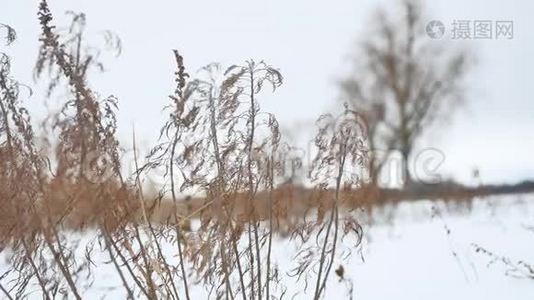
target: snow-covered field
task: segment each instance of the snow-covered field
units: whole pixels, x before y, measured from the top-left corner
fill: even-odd
[[[526,195],[498,196],[475,200],[469,211],[462,209],[449,209],[442,203],[422,201],[399,204],[395,210],[389,209],[374,213],[375,221],[370,225],[364,225],[365,237],[360,251],[355,251],[349,260],[337,263],[343,264],[346,273],[345,277],[353,283],[353,299],[530,299],[534,298],[534,280],[507,276],[507,268],[499,263],[488,264],[491,260],[487,255],[475,252],[475,244],[516,261],[523,260],[534,263],[534,232],[524,228],[534,225],[534,194]],[[103,264],[109,258],[104,254],[95,254],[94,260],[97,265],[93,270],[92,285],[84,294],[84,298],[93,299],[104,297],[108,299],[123,299],[124,295],[119,279],[111,264]],[[273,247],[273,257],[284,274],[294,266],[295,245],[283,238],[275,237]],[[348,281],[340,282],[332,271],[324,299],[348,299]],[[288,289],[284,299],[311,299],[310,295],[301,292],[305,282],[294,283],[293,278],[282,275]],[[0,273],[8,269],[8,250],[0,253]],[[192,288],[192,299],[205,299],[207,294],[205,290]],[[91,233],[87,232],[82,238],[82,244],[91,240]],[[30,298],[40,299],[39,293],[35,291]],[[80,287],[85,284],[79,280]],[[81,249],[78,255],[84,255]]]
[[[473,207],[470,213],[447,212],[442,205],[438,205],[439,216],[432,217],[432,203],[424,201],[416,204],[403,204],[399,209],[399,214],[390,225],[383,224],[366,228],[369,239],[363,246],[363,256],[366,262],[353,262],[351,271],[355,286],[355,299],[534,299],[534,280],[513,278],[505,275],[506,269],[497,263],[488,266],[489,258],[481,253],[476,253],[473,243],[499,254],[508,256],[514,261],[525,260],[534,264],[534,232],[526,230],[525,226],[534,225],[534,195],[517,196],[491,197],[473,203]],[[418,220],[412,219],[415,214]]]

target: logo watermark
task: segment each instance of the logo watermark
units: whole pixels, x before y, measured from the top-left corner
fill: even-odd
[[[456,40],[509,40],[514,38],[514,22],[511,20],[477,20],[457,19],[452,21],[448,27],[451,39]],[[431,20],[426,24],[425,29],[426,34],[432,39],[441,39],[447,31],[447,29],[443,22],[439,20]]]
[[[441,21],[437,20],[433,20],[429,22],[428,22],[425,28],[425,30],[428,36],[433,39],[439,39],[444,35],[445,31],[445,27],[443,23]]]
[[[430,147],[414,151],[410,155],[409,161],[405,161],[399,150],[391,149],[369,149],[367,142],[367,127],[364,119],[355,112],[342,114],[336,117],[331,115],[320,120],[318,124],[320,134],[318,139],[310,140],[304,148],[282,144],[275,148],[256,145],[250,157],[244,159],[251,159],[255,170],[265,176],[264,172],[276,165],[276,182],[284,182],[307,181],[312,179],[311,172],[319,170],[322,177],[335,179],[337,172],[335,162],[339,154],[340,143],[344,144],[349,143],[349,147],[345,148],[353,163],[343,169],[343,178],[355,183],[369,181],[373,175],[370,170],[380,165],[378,176],[379,184],[385,186],[401,186],[407,179],[406,169],[410,171],[410,180],[422,184],[439,184],[442,180],[439,170],[446,158],[444,153],[438,149]],[[108,155],[97,152],[88,154],[82,171],[87,180],[96,183],[102,183],[117,175],[113,158]],[[169,173],[166,167],[152,168],[146,175],[149,180],[157,186],[163,186],[169,183]],[[121,170],[128,169],[127,177],[136,176],[136,167],[132,148],[121,153],[118,159],[122,165]],[[146,153],[141,152],[137,154],[141,166],[145,163]],[[228,163],[242,164],[242,157]],[[316,164],[327,160],[328,164]],[[320,143],[323,148],[319,149],[316,143]],[[205,176],[211,177],[215,174],[209,173]]]

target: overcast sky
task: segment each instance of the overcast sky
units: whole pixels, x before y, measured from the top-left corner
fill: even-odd
[[[108,72],[90,79],[92,84],[102,95],[114,94],[120,98],[119,127],[120,140],[127,146],[130,140],[133,123],[141,140],[141,147],[147,148],[154,143],[165,115],[160,112],[173,88],[174,63],[171,49],[179,49],[184,55],[186,65],[191,72],[212,61],[217,61],[227,65],[240,63],[249,58],[262,59],[279,68],[285,77],[284,86],[274,95],[265,94],[260,101],[264,109],[275,113],[282,125],[295,140],[305,141],[313,131],[313,120],[319,115],[335,108],[337,95],[336,81],[347,68],[347,59],[357,40],[362,38],[375,9],[380,5],[395,6],[396,1],[250,1],[108,1],[72,1],[62,0],[49,3],[59,25],[65,24],[65,11],[86,12],[88,19],[88,30],[96,35],[100,31],[110,29],[122,38],[123,52],[118,59],[106,59]],[[460,109],[449,125],[441,124],[418,145],[422,148],[431,147],[440,149],[447,157],[440,172],[465,181],[470,180],[473,168],[478,167],[484,182],[514,182],[524,178],[534,179],[534,101],[530,98],[534,93],[531,73],[534,68],[534,42],[533,1],[483,1],[439,0],[425,3],[428,19],[442,20],[448,32],[442,39],[451,39],[448,35],[453,20],[513,20],[514,36],[512,40],[473,40],[470,45],[476,54],[478,65],[469,76],[469,89],[467,105]],[[13,75],[22,82],[33,84],[32,69],[37,53],[39,28],[36,17],[38,1],[0,0],[0,23],[9,24],[17,30],[18,40],[7,51],[13,58]],[[45,116],[44,96],[38,91],[26,105],[38,116]]]

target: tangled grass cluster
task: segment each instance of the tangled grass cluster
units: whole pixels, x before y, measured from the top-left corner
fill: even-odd
[[[85,44],[85,14],[72,14],[72,22],[67,31],[57,31],[46,0],[42,0],[37,13],[41,30],[39,55],[34,69],[36,79],[48,81],[50,97],[54,89],[66,88],[69,94],[60,111],[43,122],[44,128],[58,138],[45,140],[47,151],[37,141],[23,100],[26,87],[10,76],[10,57],[0,52],[0,243],[4,251],[9,250],[11,269],[0,275],[0,288],[6,298],[17,299],[31,296],[36,284],[43,299],[68,298],[81,299],[91,288],[94,253],[101,252],[107,254],[127,298],[170,299],[191,299],[192,286],[204,286],[214,298],[270,299],[284,297],[286,280],[272,257],[273,237],[297,213],[296,202],[306,201],[307,205],[298,212],[303,218],[284,229],[287,237],[299,245],[295,269],[286,277],[306,281],[316,300],[324,296],[327,282],[338,256],[345,257],[358,247],[362,234],[360,225],[342,205],[353,200],[353,190],[361,184],[360,174],[367,161],[365,126],[358,114],[347,107],[341,116],[326,115],[319,118],[315,158],[309,176],[315,188],[302,190],[282,176],[287,164],[296,169],[303,164],[288,154],[295,148],[283,140],[275,115],[262,111],[259,103],[263,90],[270,87],[273,92],[283,84],[282,74],[269,64],[252,60],[225,68],[215,63],[205,66],[194,79],[186,71],[183,57],[174,49],[176,87],[169,97],[167,122],[161,128],[159,142],[146,157],[139,158],[134,143],[135,173],[123,175],[120,157],[122,149],[116,137],[118,100],[114,95],[103,98],[88,85],[90,71],[104,69],[99,60],[100,51]],[[156,196],[143,191],[143,181],[155,169],[165,174],[165,182]],[[83,245],[84,249],[67,237],[74,231],[91,229],[96,237]],[[121,41],[108,32],[105,39],[119,54]],[[353,234],[355,244],[341,250],[342,237]],[[5,25],[1,26],[7,33],[7,45],[16,39],[15,30]],[[339,266],[334,273],[343,280],[343,266]],[[199,227],[191,226],[192,220],[199,220]]]

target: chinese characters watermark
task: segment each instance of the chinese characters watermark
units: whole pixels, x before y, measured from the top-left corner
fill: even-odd
[[[510,20],[471,20],[460,19],[451,21],[450,30],[450,35],[453,40],[499,40],[514,39],[514,23]],[[426,24],[425,30],[428,36],[433,39],[440,39],[445,35],[446,29],[444,23],[438,20],[432,20]]]

